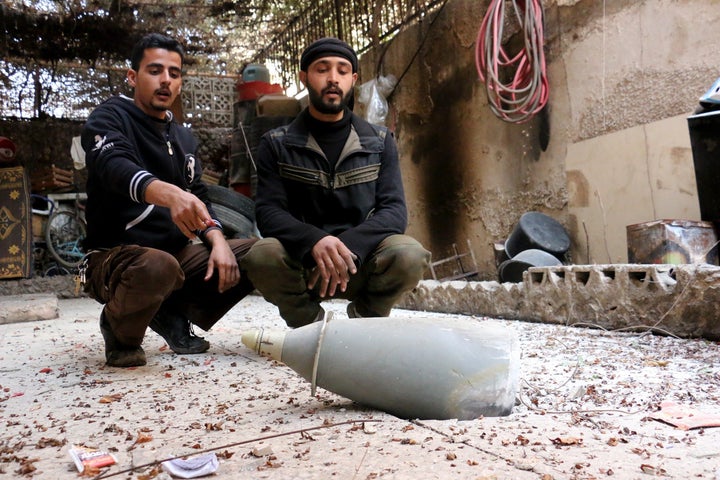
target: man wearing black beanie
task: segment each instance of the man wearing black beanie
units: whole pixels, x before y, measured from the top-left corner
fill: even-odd
[[[404,234],[407,223],[407,213],[396,145],[392,134],[384,127],[372,125],[353,113],[350,107],[358,74],[357,54],[347,43],[335,38],[322,38],[309,45],[301,55],[299,78],[308,90],[309,105],[291,124],[265,133],[259,144],[256,157],[257,175],[256,216],[261,238],[241,262],[251,281],[266,299],[277,306],[282,317],[290,327],[298,327],[323,319],[325,314],[320,302],[325,299],[340,298],[351,300],[346,309],[349,317],[380,317],[389,315],[392,307],[421,280],[430,260],[430,254],[414,239]]]

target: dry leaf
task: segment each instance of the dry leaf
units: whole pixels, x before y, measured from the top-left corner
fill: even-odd
[[[99,403],[107,404],[115,402],[120,400],[123,398],[123,394],[117,393],[118,394],[114,394],[101,397],[99,401]]]
[[[225,459],[226,460],[231,458],[234,454],[234,452],[231,452],[227,450],[225,450],[225,451],[217,453],[217,457],[221,459]]]
[[[42,437],[35,446],[39,449],[49,447],[58,447],[63,446],[66,442],[62,440],[46,438],[47,437]]]
[[[160,465],[156,465],[147,473],[146,474],[138,475],[137,480],[151,480],[156,478],[162,473],[162,469]]]
[[[146,443],[152,441],[153,439],[152,435],[146,434],[145,433],[139,432],[136,440],[135,443],[136,444]]]
[[[667,360],[645,360],[644,365],[647,366],[664,367],[668,366],[670,362]]]
[[[577,445],[582,445],[582,439],[574,437],[558,437],[551,440],[553,444],[558,445],[564,446]]]
[[[96,467],[86,466],[83,470],[79,475],[82,477],[96,477],[96,476],[100,475],[101,471],[100,469]]]
[[[641,469],[643,473],[652,474],[654,475],[655,473],[655,467],[651,465],[645,464],[641,464],[640,469]]]

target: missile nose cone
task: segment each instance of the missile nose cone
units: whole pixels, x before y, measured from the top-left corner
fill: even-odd
[[[255,328],[242,333],[241,340],[244,345],[261,355],[267,356],[275,360],[282,361],[282,353],[286,332],[280,331],[268,331],[262,328]]]

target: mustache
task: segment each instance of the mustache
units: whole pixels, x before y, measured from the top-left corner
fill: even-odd
[[[335,86],[329,86],[325,88],[321,91],[322,96],[323,95],[329,93],[333,93],[337,94],[341,96],[345,96],[343,90]]]

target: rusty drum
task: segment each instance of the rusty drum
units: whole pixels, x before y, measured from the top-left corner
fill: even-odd
[[[628,263],[653,264],[694,264],[705,263],[718,265],[718,235],[712,222],[671,219],[664,219],[626,226],[627,235]]]

